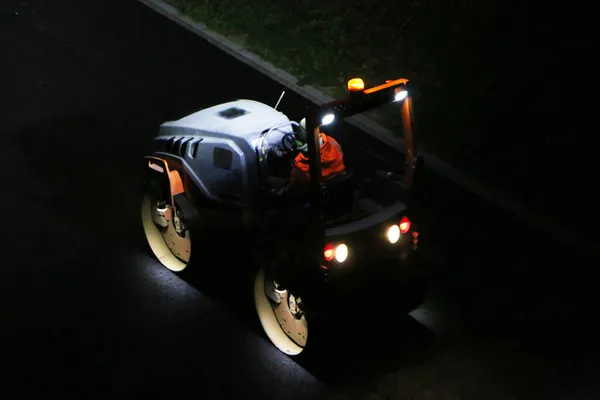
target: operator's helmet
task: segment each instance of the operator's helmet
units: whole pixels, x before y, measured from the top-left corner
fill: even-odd
[[[301,129],[298,130],[301,132],[296,132],[296,136],[302,144],[298,149],[300,151],[304,153],[306,153],[307,149],[307,141],[306,122],[306,118],[304,118],[300,121],[299,126],[300,124]],[[321,147],[323,144],[323,139],[320,134],[320,141]]]
[[[304,143],[305,143],[307,139],[306,126],[306,118],[304,118],[299,122],[300,128],[296,133],[298,140]]]
[[[303,118],[300,122],[300,127],[301,127],[296,134],[297,139],[301,142],[301,144],[298,148],[298,150],[306,155],[307,151],[307,143],[306,122],[306,118]]]

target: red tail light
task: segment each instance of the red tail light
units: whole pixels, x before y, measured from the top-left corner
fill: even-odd
[[[327,261],[331,261],[334,258],[335,252],[334,246],[332,244],[328,244],[325,246],[324,253],[324,257]]]
[[[402,234],[406,234],[410,229],[411,223],[409,219],[405,216],[401,219],[399,227]]]

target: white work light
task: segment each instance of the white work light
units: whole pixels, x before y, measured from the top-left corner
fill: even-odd
[[[322,125],[327,125],[334,121],[335,119],[335,118],[334,114],[326,114],[322,119]]]
[[[406,98],[408,94],[409,93],[405,90],[401,91],[399,91],[399,92],[395,94],[394,101],[400,101]]]

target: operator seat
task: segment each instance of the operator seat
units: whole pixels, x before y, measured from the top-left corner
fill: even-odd
[[[335,219],[353,212],[355,204],[355,178],[353,172],[345,170],[345,171],[323,182],[323,186],[325,194],[323,205],[323,210],[327,219]]]
[[[307,192],[302,194],[293,196],[287,196],[285,202],[275,201],[271,204],[276,211],[275,214],[267,218],[266,228],[266,232],[273,237],[289,237],[300,234],[302,230],[297,228],[304,226],[307,220],[308,216],[310,199]],[[353,172],[345,171],[323,182],[322,183],[324,198],[322,203],[323,207],[322,210],[326,220],[331,221],[347,215],[354,211],[355,199],[355,181]]]

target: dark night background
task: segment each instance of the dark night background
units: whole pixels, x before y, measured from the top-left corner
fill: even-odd
[[[243,254],[214,262],[239,267],[239,279],[225,281],[229,271],[221,270],[208,281],[201,273],[184,280],[161,267],[148,253],[139,223],[139,162],[159,124],[212,104],[243,97],[271,103],[279,97],[281,86],[225,55],[136,1],[4,1],[0,7],[2,93],[0,157],[3,184],[0,283],[2,358],[6,364],[1,378],[6,392],[24,398],[63,393],[80,397],[189,395],[209,398],[520,399],[592,399],[597,391],[597,296],[595,246],[587,252],[565,246],[429,171],[422,179],[427,188],[421,222],[428,235],[427,253],[437,275],[425,305],[411,316],[365,312],[332,348],[332,354],[317,355],[299,364],[276,351],[261,333],[248,293]],[[506,163],[518,160],[547,188],[545,206],[553,205],[555,219],[591,233],[597,221],[593,124],[587,125],[595,97],[586,67],[577,60],[591,40],[583,17],[574,26],[560,9],[506,5],[489,16],[493,23],[473,20],[473,27],[494,27],[471,37],[473,48],[465,46],[448,67],[452,72],[442,89],[448,93],[461,92],[460,101],[447,104],[446,113],[456,113],[461,124],[484,128]],[[339,140],[350,149],[370,148],[393,160],[395,152],[346,125]],[[282,111],[298,119],[307,102],[289,91]],[[488,86],[471,87],[467,83],[470,77],[488,76]],[[343,343],[354,343],[352,352],[337,351]]]

